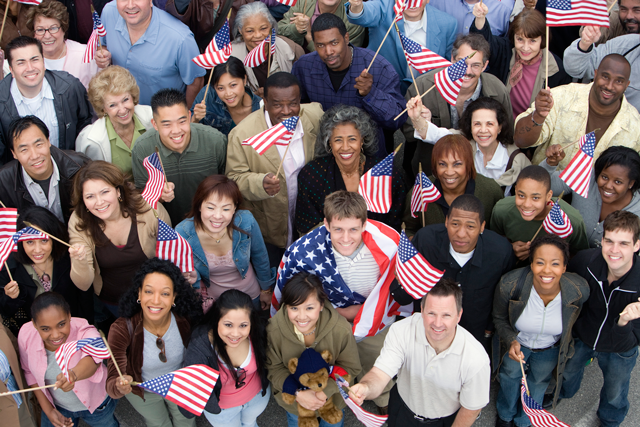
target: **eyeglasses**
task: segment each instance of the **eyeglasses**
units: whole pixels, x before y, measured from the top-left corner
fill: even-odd
[[[236,389],[238,389],[244,386],[245,386],[246,374],[247,374],[245,369],[243,368],[237,368],[236,371],[236,381],[235,385]]]
[[[52,35],[57,33],[61,28],[62,27],[54,25],[46,29],[42,28],[34,29],[34,33],[39,36],[44,36],[47,31]]]
[[[159,350],[160,348],[160,352],[158,355],[160,361],[164,363],[168,362],[167,361],[165,350],[165,344],[162,338],[158,337],[156,340],[156,345]]]

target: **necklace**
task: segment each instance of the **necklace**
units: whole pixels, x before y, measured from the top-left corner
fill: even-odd
[[[219,239],[217,239],[206,230],[204,230],[206,234],[214,240],[215,240],[216,244],[220,244],[221,240],[228,234],[227,231],[226,227],[222,235]]]
[[[31,264],[33,268],[37,275],[40,282],[43,287],[45,292],[47,292],[51,290],[51,279],[48,273],[46,273],[46,267],[48,260],[45,263],[45,268],[41,270],[41,269],[34,264]],[[38,269],[39,270],[43,273],[42,274],[38,273]]]
[[[315,333],[317,327],[313,327],[315,328],[311,331],[307,333],[302,333],[303,336],[307,336],[311,335]]]

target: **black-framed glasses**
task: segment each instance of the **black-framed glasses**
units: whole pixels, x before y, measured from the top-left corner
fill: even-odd
[[[236,380],[235,385],[236,389],[238,389],[244,386],[245,386],[245,382],[247,373],[245,369],[243,368],[237,368],[236,371]]]
[[[43,36],[45,35],[47,31],[52,35],[57,33],[61,28],[62,27],[54,25],[46,29],[42,28],[34,29],[34,33],[39,36]]]
[[[160,352],[158,355],[160,361],[164,363],[168,362],[167,361],[165,350],[165,344],[162,338],[158,337],[156,340],[156,345]]]

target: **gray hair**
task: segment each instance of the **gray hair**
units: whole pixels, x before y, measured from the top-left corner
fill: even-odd
[[[363,140],[363,151],[366,156],[376,156],[378,152],[378,130],[376,124],[365,111],[357,107],[339,104],[326,111],[320,120],[319,129],[316,141],[315,152],[315,157],[325,157],[331,155],[329,143],[332,133],[336,126],[346,123],[352,123],[360,133]]]
[[[272,27],[277,29],[278,25],[265,4],[257,0],[256,2],[244,4],[239,9],[236,15],[233,30],[233,37],[235,42],[243,42],[241,31],[244,25],[246,19],[254,15],[262,15],[270,23]]]

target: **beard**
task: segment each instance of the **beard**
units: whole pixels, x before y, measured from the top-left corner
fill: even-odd
[[[640,33],[640,21],[639,21],[635,19],[625,19],[624,21],[622,20],[620,21],[624,28],[626,34],[636,34]],[[631,30],[630,31],[627,24],[631,24],[635,25],[635,29]]]

